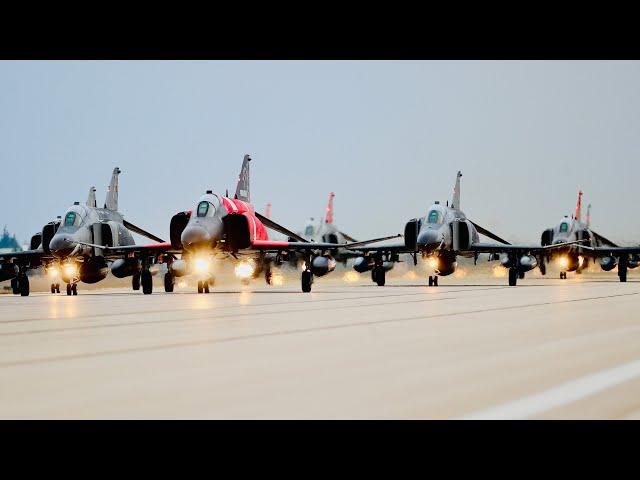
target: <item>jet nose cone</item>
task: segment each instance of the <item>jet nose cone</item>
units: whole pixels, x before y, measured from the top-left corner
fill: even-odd
[[[181,241],[184,247],[188,249],[192,249],[198,247],[211,246],[211,235],[203,228],[199,226],[191,226],[186,228],[182,233],[181,237]]]
[[[440,245],[441,241],[440,237],[437,231],[428,229],[420,233],[418,237],[417,242],[419,249],[423,251],[429,252],[434,250]]]
[[[52,239],[49,244],[49,248],[51,252],[55,257],[59,258],[63,258],[69,255],[74,250],[75,246],[71,239],[63,235],[55,235]]]

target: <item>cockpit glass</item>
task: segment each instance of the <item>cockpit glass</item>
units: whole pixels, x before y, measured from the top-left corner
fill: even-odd
[[[560,232],[567,232],[568,230],[568,223],[564,222],[563,221],[560,225]]]
[[[305,229],[305,236],[312,236],[314,232],[314,229],[312,225],[307,225]]]
[[[202,201],[198,204],[197,211],[197,216],[200,217],[206,217],[209,209],[210,203],[206,201]]]
[[[436,210],[431,210],[428,215],[427,220],[428,224],[437,224],[441,223],[441,217],[440,213]]]
[[[71,226],[75,225],[76,220],[77,216],[76,212],[71,211],[66,214],[64,224],[66,226]]]

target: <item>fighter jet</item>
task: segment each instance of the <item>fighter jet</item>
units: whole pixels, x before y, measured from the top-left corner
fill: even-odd
[[[23,296],[29,295],[29,281],[25,271],[43,265],[48,274],[58,274],[67,285],[66,290],[67,295],[77,295],[77,285],[79,281],[90,284],[98,282],[105,278],[110,270],[118,278],[133,276],[132,284],[135,291],[139,289],[140,281],[141,263],[148,263],[156,258],[152,255],[139,256],[133,255],[126,258],[122,254],[106,253],[104,247],[115,247],[135,244],[131,231],[158,242],[165,243],[162,239],[125,220],[123,216],[118,210],[118,175],[122,172],[116,167],[113,171],[104,206],[98,209],[95,192],[95,187],[91,187],[86,203],[74,202],[61,219],[44,226],[41,233],[32,238],[31,248],[39,242],[39,247],[19,254],[0,254],[4,270],[16,272],[11,284]],[[52,283],[51,288],[52,293],[59,293],[59,283]],[[152,252],[151,245],[147,251]]]
[[[503,267],[509,269],[509,286],[516,286],[518,278],[523,279],[526,272],[538,266],[538,257],[546,252],[567,246],[577,242],[570,242],[545,246],[527,245],[513,245],[467,218],[460,208],[460,181],[462,174],[458,171],[451,204],[442,205],[438,200],[430,207],[426,216],[409,220],[405,225],[404,241],[393,244],[376,246],[366,246],[356,249],[363,254],[354,262],[354,269],[360,273],[372,270],[372,280],[380,286],[385,285],[385,262],[398,262],[400,253],[410,253],[416,266],[418,253],[425,259],[436,274],[428,277],[429,286],[438,286],[438,276],[451,275],[457,269],[457,256],[473,258],[476,263],[480,253],[489,253],[491,259],[499,259]],[[495,244],[480,242],[480,234],[499,242]]]
[[[302,292],[310,292],[314,276],[323,276],[334,269],[336,263],[329,252],[336,249],[362,246],[363,242],[339,244],[324,242],[311,242],[256,212],[250,201],[249,172],[250,156],[245,154],[234,197],[214,193],[210,189],[198,199],[194,209],[180,212],[173,216],[170,223],[170,242],[151,246],[126,246],[118,247],[91,245],[95,248],[102,248],[110,254],[125,254],[135,252],[143,255],[147,252],[176,254],[181,253],[181,258],[166,256],[162,258],[167,267],[164,283],[166,293],[173,291],[175,278],[193,274],[198,276],[197,293],[209,293],[210,287],[214,282],[214,259],[234,261],[236,276],[242,279],[256,278],[263,272],[268,285],[272,282],[274,266],[280,265],[295,251],[304,258],[304,266],[301,277]],[[267,227],[289,237],[290,241],[273,241],[268,238]],[[142,283],[143,293],[152,294],[151,276],[143,270]]]
[[[567,272],[575,271],[579,275],[586,267],[589,256],[594,262],[598,261],[603,271],[611,271],[618,265],[618,275],[621,282],[626,282],[628,268],[637,268],[639,261],[640,247],[621,247],[593,230],[590,225],[590,205],[588,206],[586,222],[582,222],[581,211],[583,191],[578,191],[578,198],[574,215],[563,217],[555,227],[547,229],[541,235],[541,245],[545,246],[579,240],[583,242],[561,249],[557,249],[541,257],[540,268],[542,275],[546,274],[546,262],[557,260],[561,268],[560,279],[567,279]]]

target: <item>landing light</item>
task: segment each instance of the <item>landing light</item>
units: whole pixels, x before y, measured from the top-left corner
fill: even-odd
[[[243,279],[247,279],[252,277],[254,272],[254,266],[250,262],[244,261],[237,264],[234,270],[237,278]]]
[[[578,259],[578,266],[581,268],[583,266],[584,262],[584,258],[583,256],[579,256]]]
[[[59,271],[57,267],[53,266],[52,266],[48,268],[47,273],[50,277],[54,278],[58,276],[59,275]]]
[[[75,264],[73,263],[68,263],[64,265],[63,270],[64,273],[66,277],[71,277],[75,276],[77,272],[77,268]]]
[[[438,267],[438,260],[436,257],[432,257],[428,259],[428,264],[430,268],[435,269]]]
[[[560,256],[559,263],[560,267],[563,268],[563,269],[568,267],[569,263],[568,258],[565,256],[561,257]]]
[[[209,271],[210,263],[206,258],[196,258],[194,264],[194,268],[196,272],[201,274],[206,273]]]

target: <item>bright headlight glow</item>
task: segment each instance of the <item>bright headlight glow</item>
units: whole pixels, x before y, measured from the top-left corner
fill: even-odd
[[[567,268],[569,263],[568,259],[566,256],[562,256],[559,260],[559,266],[564,269],[565,268]]]
[[[207,258],[196,258],[194,264],[194,268],[196,272],[202,274],[202,273],[206,273],[209,271],[210,263]]]
[[[252,277],[254,272],[254,266],[249,262],[244,261],[239,263],[235,266],[235,274],[237,278],[243,279],[247,279]]]
[[[47,269],[47,273],[50,277],[54,278],[58,276],[59,275],[59,271],[57,267],[56,266],[52,266]]]
[[[65,276],[70,277],[72,277],[76,275],[77,271],[76,265],[73,263],[68,263],[64,265],[63,269]]]
[[[435,257],[430,257],[428,260],[428,266],[431,268],[436,269],[438,266],[438,259]]]

